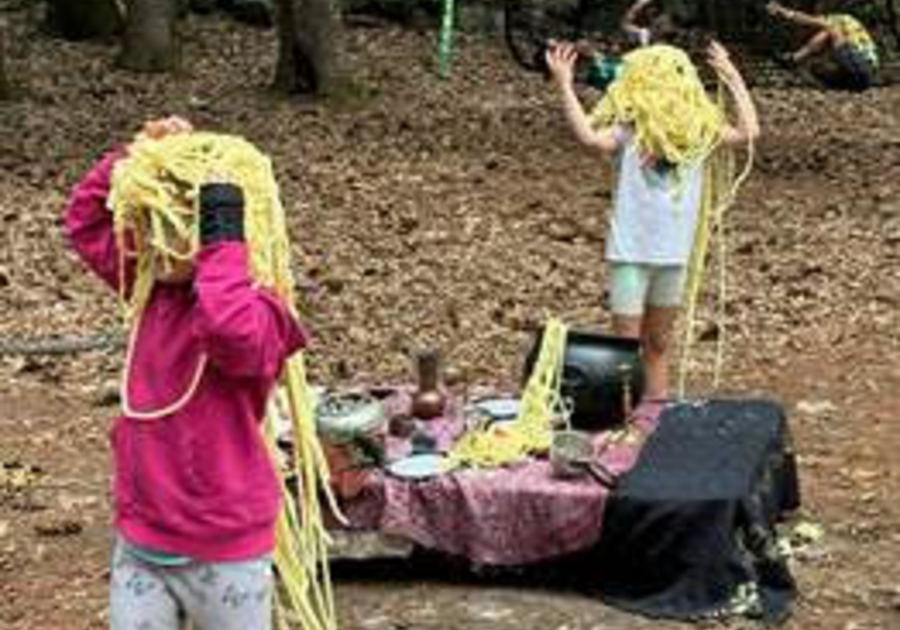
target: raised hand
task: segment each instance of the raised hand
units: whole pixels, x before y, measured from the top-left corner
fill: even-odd
[[[740,73],[732,61],[728,51],[722,44],[717,41],[713,40],[710,44],[707,50],[707,63],[714,69],[718,75],[724,79],[740,78]]]
[[[556,81],[561,87],[571,85],[573,81],[574,71],[574,67],[578,54],[576,47],[569,43],[559,43],[547,49],[546,55],[546,59],[549,70]]]
[[[191,123],[185,119],[175,115],[164,118],[152,120],[145,122],[139,135],[148,138],[157,140],[169,135],[179,133],[189,133],[193,131],[193,127]]]

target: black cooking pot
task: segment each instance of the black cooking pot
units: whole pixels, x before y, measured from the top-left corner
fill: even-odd
[[[561,390],[562,396],[572,399],[573,407],[571,422],[573,428],[591,431],[602,430],[622,424],[626,418],[626,408],[630,405],[636,405],[644,391],[645,379],[643,363],[640,354],[640,342],[635,339],[594,334],[569,330],[566,343]],[[524,369],[525,383],[530,375],[541,345],[543,334],[543,328],[537,332],[534,343],[526,358]]]

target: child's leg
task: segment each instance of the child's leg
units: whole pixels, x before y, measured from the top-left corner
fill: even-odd
[[[610,263],[610,304],[613,315],[613,330],[615,335],[633,339],[640,339],[643,327],[645,305],[649,284],[650,271],[646,265],[625,263]],[[650,372],[650,366],[645,363],[645,371]],[[645,360],[647,353],[642,353]]]
[[[153,567],[133,557],[122,549],[121,544],[116,544],[113,554],[110,584],[110,630],[133,630],[137,628],[152,628],[156,630],[178,630],[182,627],[177,602],[165,583],[164,576]]]
[[[649,276],[646,311],[642,325],[641,336],[647,380],[645,391],[645,398],[654,399],[666,399],[669,395],[669,364],[674,326],[682,303],[685,279],[684,267],[676,265],[653,266]]]
[[[814,55],[817,55],[829,49],[836,44],[836,35],[833,31],[825,29],[820,31],[813,36],[804,46],[793,53],[793,61],[800,62]]]
[[[269,630],[272,626],[272,594],[273,590],[272,559],[269,555],[246,561],[196,564],[173,570],[167,582],[185,608],[189,617],[197,630]]]
[[[624,337],[632,339],[639,339],[641,335],[643,316],[632,316],[613,314],[613,329],[615,336]]]
[[[648,306],[643,321],[641,329],[641,338],[646,377],[645,399],[666,399],[669,395],[669,380],[668,375],[672,333],[679,309],[678,307],[662,307]]]
[[[611,262],[609,266],[609,301],[613,316],[613,326],[616,334],[620,336],[636,338],[640,337],[640,323],[642,319],[649,283],[649,271],[646,265],[629,263]]]

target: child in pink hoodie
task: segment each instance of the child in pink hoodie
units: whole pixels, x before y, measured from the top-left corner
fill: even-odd
[[[255,286],[248,269],[248,252],[243,236],[243,196],[240,187],[226,183],[208,183],[200,187],[200,250],[191,266],[166,281],[158,281],[134,329],[126,366],[122,416],[116,419],[111,438],[114,457],[114,519],[117,539],[112,562],[110,623],[113,630],[138,628],[177,629],[186,617],[202,630],[270,629],[275,521],[280,509],[281,485],[260,432],[268,398],[288,356],[306,345],[308,338],[288,307],[274,293]],[[66,230],[75,250],[93,271],[111,287],[129,294],[134,277],[133,264],[121,269],[111,213],[107,205],[112,169],[127,153],[127,148],[110,151],[86,176],[72,193],[65,217]],[[144,135],[155,137],[192,130],[187,122],[172,118],[145,124]]]

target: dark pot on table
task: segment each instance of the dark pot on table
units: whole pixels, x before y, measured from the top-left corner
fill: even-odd
[[[622,424],[643,394],[645,378],[639,340],[570,330],[567,336],[562,379],[561,394],[573,402],[572,428],[590,431],[608,429]],[[526,383],[537,358],[543,336],[542,329],[537,332],[534,343],[525,361],[524,378]]]

